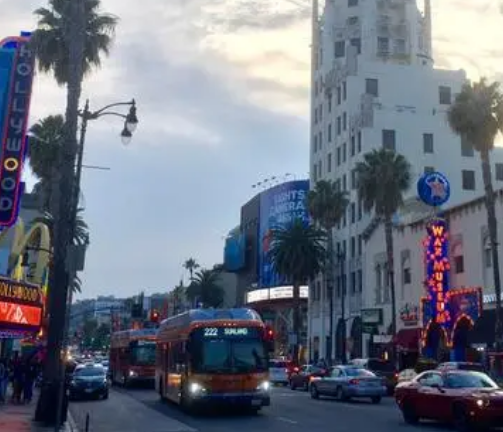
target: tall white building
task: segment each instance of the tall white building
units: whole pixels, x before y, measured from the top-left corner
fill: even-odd
[[[404,155],[412,165],[414,178],[419,178],[425,171],[434,170],[444,173],[451,182],[451,198],[448,205],[453,206],[482,195],[483,187],[479,158],[470,147],[451,131],[446,118],[447,110],[467,78],[464,71],[439,70],[434,68],[431,31],[432,23],[430,0],[424,0],[423,14],[414,0],[327,0],[320,18],[318,11],[318,1],[314,0],[313,25],[310,174],[312,184],[321,179],[333,180],[350,193],[351,201],[346,217],[334,232],[334,241],[339,251],[344,251],[344,257],[334,289],[334,319],[333,352],[340,356],[342,334],[341,317],[341,286],[346,285],[346,303],[345,308],[347,349],[354,357],[362,354],[360,311],[365,284],[363,232],[372,224],[372,216],[364,213],[356,193],[354,167],[365,152],[381,147],[392,149]],[[317,280],[311,288],[309,315],[310,356],[326,357],[329,332],[329,302],[327,296],[329,291],[322,280]],[[499,182],[503,177],[503,153],[495,151],[492,157],[497,166],[492,171]],[[411,202],[415,201],[415,182],[410,194]]]

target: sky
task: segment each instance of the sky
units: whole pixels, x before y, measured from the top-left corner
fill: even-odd
[[[84,196],[85,218],[90,228],[91,241],[82,278],[84,283],[82,298],[100,295],[131,296],[143,290],[148,293],[169,291],[185,275],[182,265],[187,258],[193,257],[205,268],[222,261],[225,234],[239,224],[240,206],[254,195],[252,185],[266,178],[293,173],[298,178],[307,177],[309,156],[309,82],[310,0],[143,0],[139,3],[120,0],[102,0],[103,11],[117,15],[120,21],[111,55],[84,83],[82,103],[88,97],[92,108],[97,109],[108,104],[136,99],[140,123],[129,146],[123,146],[120,140],[121,122],[108,116],[90,124],[86,143],[85,164],[109,167],[110,171],[84,170],[82,187]],[[502,20],[500,0],[434,0],[434,50],[437,67],[466,70],[470,78],[500,78],[503,70]],[[48,3],[42,0],[1,0],[0,28],[4,37],[35,28],[36,20],[31,11]],[[57,86],[52,77],[39,74],[36,78],[31,113],[31,123],[47,115],[63,113],[65,104],[65,89]],[[25,177],[30,185],[34,183],[28,170]]]

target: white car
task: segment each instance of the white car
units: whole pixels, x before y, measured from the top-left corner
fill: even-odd
[[[272,384],[277,384],[288,385],[289,381],[288,368],[288,362],[281,360],[270,360],[269,365],[269,379]]]

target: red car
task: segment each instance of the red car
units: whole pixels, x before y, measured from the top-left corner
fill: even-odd
[[[328,372],[326,369],[323,369],[313,365],[304,365],[291,373],[289,377],[289,385],[292,390],[296,390],[298,388],[302,389],[306,391],[309,389],[309,385],[313,378],[318,377],[322,377],[327,376]]]
[[[461,432],[467,432],[479,428],[503,426],[503,391],[490,377],[483,373],[474,371],[452,370],[429,370],[418,375],[410,381],[399,383],[395,390],[395,398],[406,423],[415,424],[421,419],[429,419],[452,424]]]

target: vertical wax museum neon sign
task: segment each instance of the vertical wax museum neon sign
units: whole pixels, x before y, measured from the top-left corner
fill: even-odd
[[[35,59],[34,54],[29,45],[29,38],[20,36],[17,40],[15,56],[11,75],[7,109],[2,134],[2,152],[0,158],[0,228],[12,226],[16,221],[18,215],[20,195],[22,191],[21,184],[21,176],[26,143],[26,134],[33,80]]]

